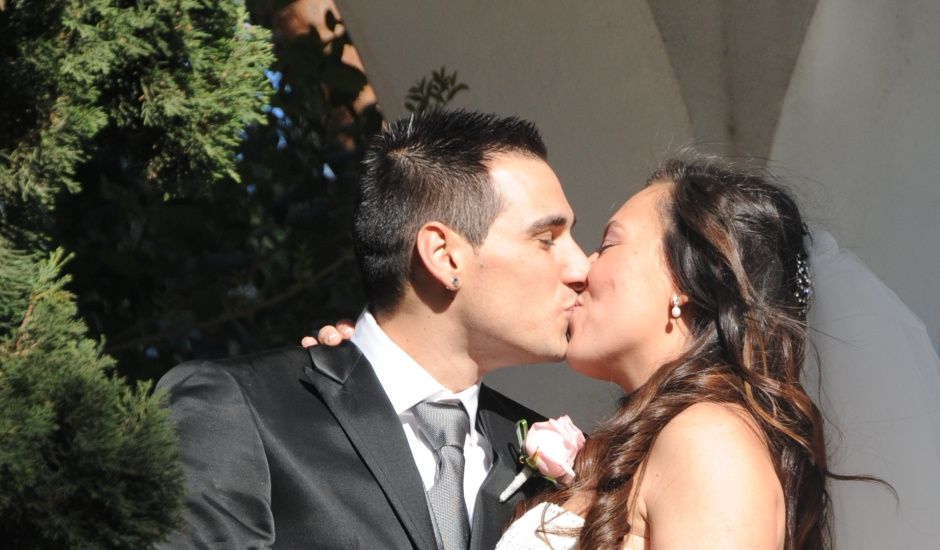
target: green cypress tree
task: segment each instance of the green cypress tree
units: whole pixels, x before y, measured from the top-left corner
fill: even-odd
[[[82,0],[10,1],[0,3],[0,460],[0,544],[20,548],[146,548],[161,540],[178,525],[183,482],[176,458],[175,437],[160,406],[160,396],[150,396],[147,383],[132,388],[113,372],[113,363],[77,316],[75,298],[65,287],[69,278],[61,275],[66,256],[56,245],[63,197],[79,195],[89,182],[108,182],[114,175],[96,170],[94,163],[104,158],[134,185],[146,187],[161,201],[237,178],[235,150],[247,125],[261,121],[269,89],[262,72],[271,62],[268,31],[250,24],[242,3],[195,0]]]
[[[105,350],[117,360],[119,372],[133,379],[155,379],[176,363],[195,358],[216,358],[290,344],[311,331],[312,316],[332,320],[357,313],[363,303],[351,251],[351,215],[363,145],[379,128],[382,120],[375,108],[358,111],[352,106],[367,80],[361,71],[341,61],[350,38],[343,32],[323,42],[315,31],[297,34],[276,33],[273,61],[267,66],[265,88],[272,91],[261,122],[248,124],[234,159],[239,180],[228,174],[211,186],[198,179],[181,177],[173,187],[149,184],[144,164],[133,159],[150,158],[150,143],[139,138],[138,124],[104,129],[75,177],[81,182],[81,192],[59,196],[56,202],[56,224],[50,231],[54,242],[76,256],[67,266],[81,314],[94,334],[107,336]],[[257,1],[253,21],[274,26],[288,1]]]
[[[42,260],[0,247],[0,438],[0,534],[6,548],[143,548],[159,540],[180,521],[181,479],[173,433],[165,421],[166,413],[150,395],[147,383],[131,388],[121,378],[109,375],[113,361],[101,354],[98,344],[86,336],[87,328],[77,317],[73,296],[62,287],[68,280],[58,275],[65,257],[59,250]]]

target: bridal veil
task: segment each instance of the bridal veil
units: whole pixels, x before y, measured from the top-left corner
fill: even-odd
[[[825,415],[831,471],[844,474],[871,474],[893,485],[898,497],[879,484],[861,481],[833,481],[831,485],[834,549],[940,548],[940,361],[922,322],[853,254],[840,249],[831,234],[816,231],[810,246],[810,265],[815,293],[809,312],[810,342],[804,384]]]

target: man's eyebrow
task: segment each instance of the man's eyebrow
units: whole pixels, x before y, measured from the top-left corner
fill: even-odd
[[[546,216],[532,223],[527,230],[529,234],[533,234],[534,235],[549,230],[563,228],[568,225],[568,218],[563,215],[555,214]],[[571,226],[573,227],[575,222],[573,220]]]

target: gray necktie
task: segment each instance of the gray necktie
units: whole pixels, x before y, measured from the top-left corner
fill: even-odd
[[[464,550],[468,547],[470,530],[463,489],[464,467],[463,447],[469,428],[469,419],[466,411],[460,403],[422,402],[412,408],[420,430],[436,454],[438,467],[434,485],[426,492],[428,497],[443,546],[444,550]]]

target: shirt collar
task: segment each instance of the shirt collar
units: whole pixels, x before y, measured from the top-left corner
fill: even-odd
[[[435,379],[410,356],[388,337],[368,310],[364,310],[357,320],[352,340],[369,362],[398,416],[408,411],[419,402],[430,401],[457,400],[461,402],[468,413],[471,433],[475,432],[475,423],[480,387],[477,383],[457,393],[448,390]]]

